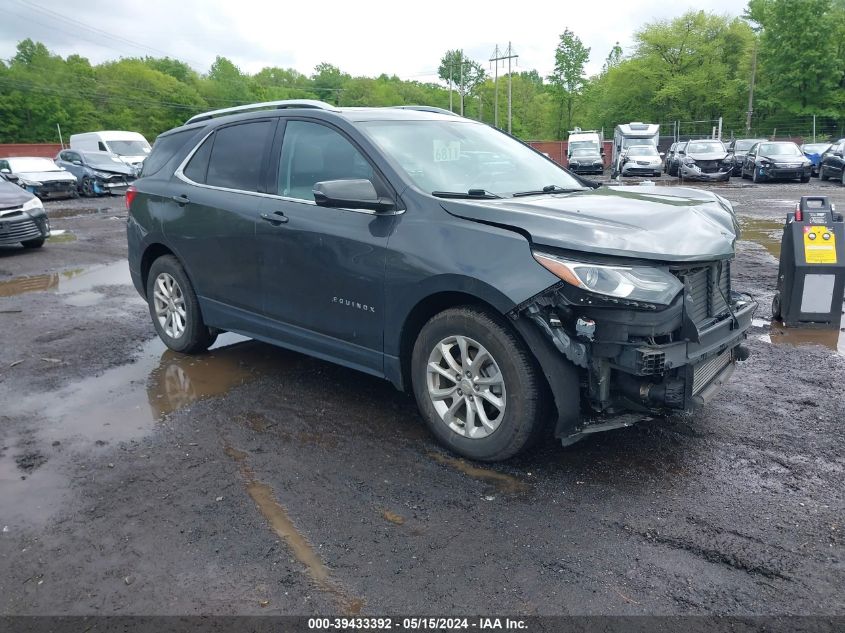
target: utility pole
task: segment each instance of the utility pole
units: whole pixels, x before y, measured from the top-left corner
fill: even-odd
[[[449,110],[453,112],[453,95],[452,91],[453,79],[453,64],[451,61],[449,64]]]
[[[498,44],[496,44],[493,54],[489,61],[494,64],[494,127],[499,128],[498,109],[498,80],[499,52]]]
[[[757,42],[756,39],[753,51],[752,64],[751,79],[747,114],[746,125],[746,131],[750,134],[752,121],[753,107],[753,96],[756,76],[757,54]]]
[[[496,46],[496,51],[490,61],[495,62],[507,60],[508,66],[508,133],[512,133],[512,73],[511,60],[518,58],[518,55],[513,53],[512,45],[509,41],[507,49],[503,55],[498,55],[498,46]]]

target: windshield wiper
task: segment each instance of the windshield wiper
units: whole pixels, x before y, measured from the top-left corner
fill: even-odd
[[[431,195],[442,198],[471,199],[494,199],[501,198],[501,196],[483,189],[470,189],[466,192],[433,191]]]
[[[525,191],[513,193],[513,197],[521,197],[525,196],[546,194],[553,193],[570,193],[587,190],[583,187],[571,188],[566,188],[555,185],[548,185],[539,190]]]

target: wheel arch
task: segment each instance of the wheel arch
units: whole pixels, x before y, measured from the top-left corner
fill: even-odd
[[[155,242],[148,245],[145,249],[142,256],[140,270],[141,280],[144,296],[146,296],[146,291],[149,271],[154,261],[163,256],[167,255],[171,255],[179,259],[173,251],[163,243]]]

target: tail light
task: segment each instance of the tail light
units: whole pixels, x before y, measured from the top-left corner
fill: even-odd
[[[803,212],[800,206],[800,202],[799,204],[796,204],[796,207],[794,216],[794,220],[798,222],[799,222],[803,221]]]
[[[129,210],[134,199],[136,197],[137,191],[136,187],[133,185],[131,185],[126,189],[125,200],[126,209]]]

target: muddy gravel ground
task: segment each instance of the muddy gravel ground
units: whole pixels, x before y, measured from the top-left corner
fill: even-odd
[[[0,247],[0,614],[485,614],[845,614],[845,450],[845,355],[839,331],[789,332],[770,324],[779,224],[801,194],[827,193],[845,210],[845,187],[829,183],[752,185],[736,179],[713,189],[734,203],[745,229],[734,267],[734,285],[761,300],[748,343],[752,355],[708,408],[692,417],[672,417],[596,436],[567,448],[552,443],[506,464],[480,465],[454,458],[433,441],[410,398],[385,382],[288,351],[225,334],[208,355],[190,358],[167,352],[154,334],[145,305],[128,282],[122,199],[48,203],[57,234],[40,252]]]

